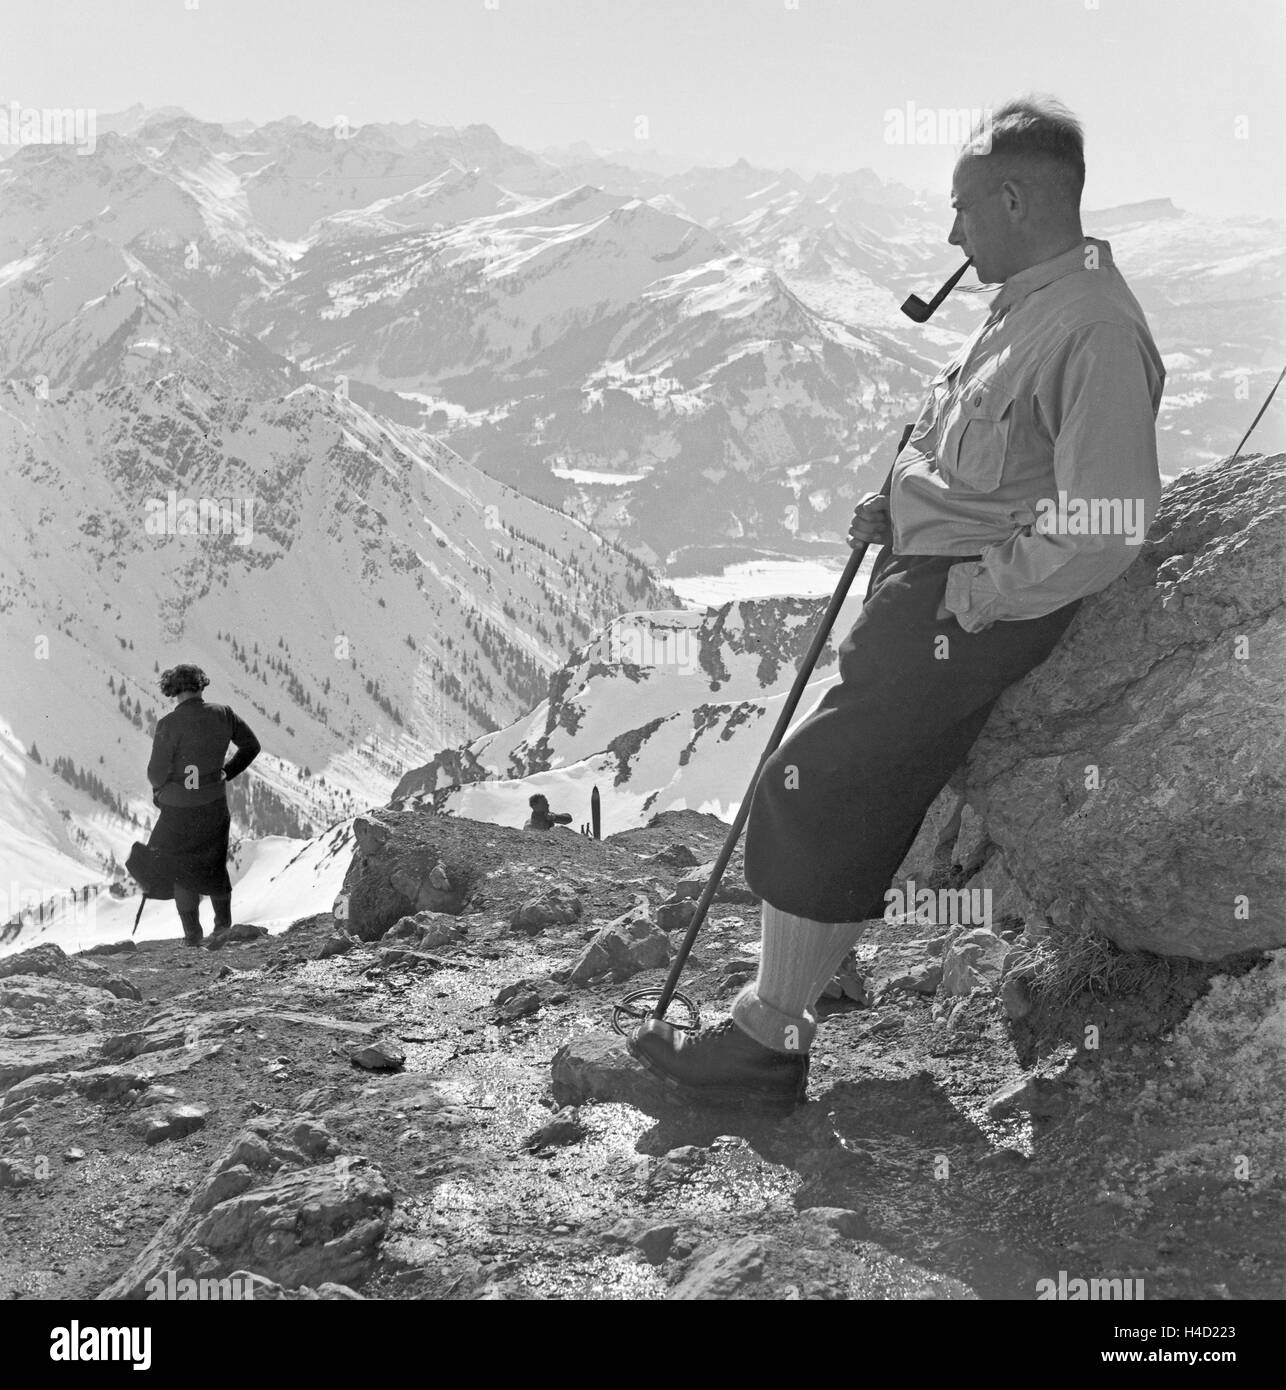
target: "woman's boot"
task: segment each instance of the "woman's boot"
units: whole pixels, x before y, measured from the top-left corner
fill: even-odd
[[[231,894],[212,895],[211,900],[214,912],[214,931],[225,930],[232,925],[231,900]]]

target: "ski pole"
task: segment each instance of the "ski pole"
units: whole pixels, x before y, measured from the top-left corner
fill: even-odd
[[[810,678],[816,662],[867,552],[869,541],[853,549],[829,603],[819,622],[791,689],[727,834],[709,879],[702,893],[651,1016],[662,1021],[674,996],[679,980],[749,814],[754,792],[765,763],[780,745]],[[880,493],[887,497],[890,491],[893,472],[891,467]],[[907,425],[897,449],[899,454],[909,438],[912,426]]]

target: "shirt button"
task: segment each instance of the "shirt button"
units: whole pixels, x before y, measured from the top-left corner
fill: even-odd
[[[973,403],[974,406],[977,407],[981,406],[983,398],[981,394],[975,396]]]

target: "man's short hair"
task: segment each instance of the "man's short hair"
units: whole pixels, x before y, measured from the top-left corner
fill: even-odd
[[[1065,105],[1053,98],[1028,95],[1005,103],[994,111],[973,132],[960,153],[1007,160],[1038,161],[1049,165],[1065,198],[1078,206],[1085,180],[1084,139],[1082,125]]]
[[[543,794],[537,793],[529,797],[529,807],[534,808],[539,806],[548,804],[547,797]]]

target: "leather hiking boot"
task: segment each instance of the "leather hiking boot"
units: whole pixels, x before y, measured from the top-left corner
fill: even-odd
[[[658,1020],[648,1019],[632,1031],[627,1041],[629,1052],[664,1083],[686,1094],[686,1098],[725,1105],[767,1105],[788,1109],[805,1101],[809,1061],[807,1054],[788,1055],[766,1048],[743,1032],[731,1019],[694,1034]]]
[[[183,929],[185,946],[198,947],[202,945],[204,933],[200,925],[198,913],[193,911],[179,912],[180,919]]]

